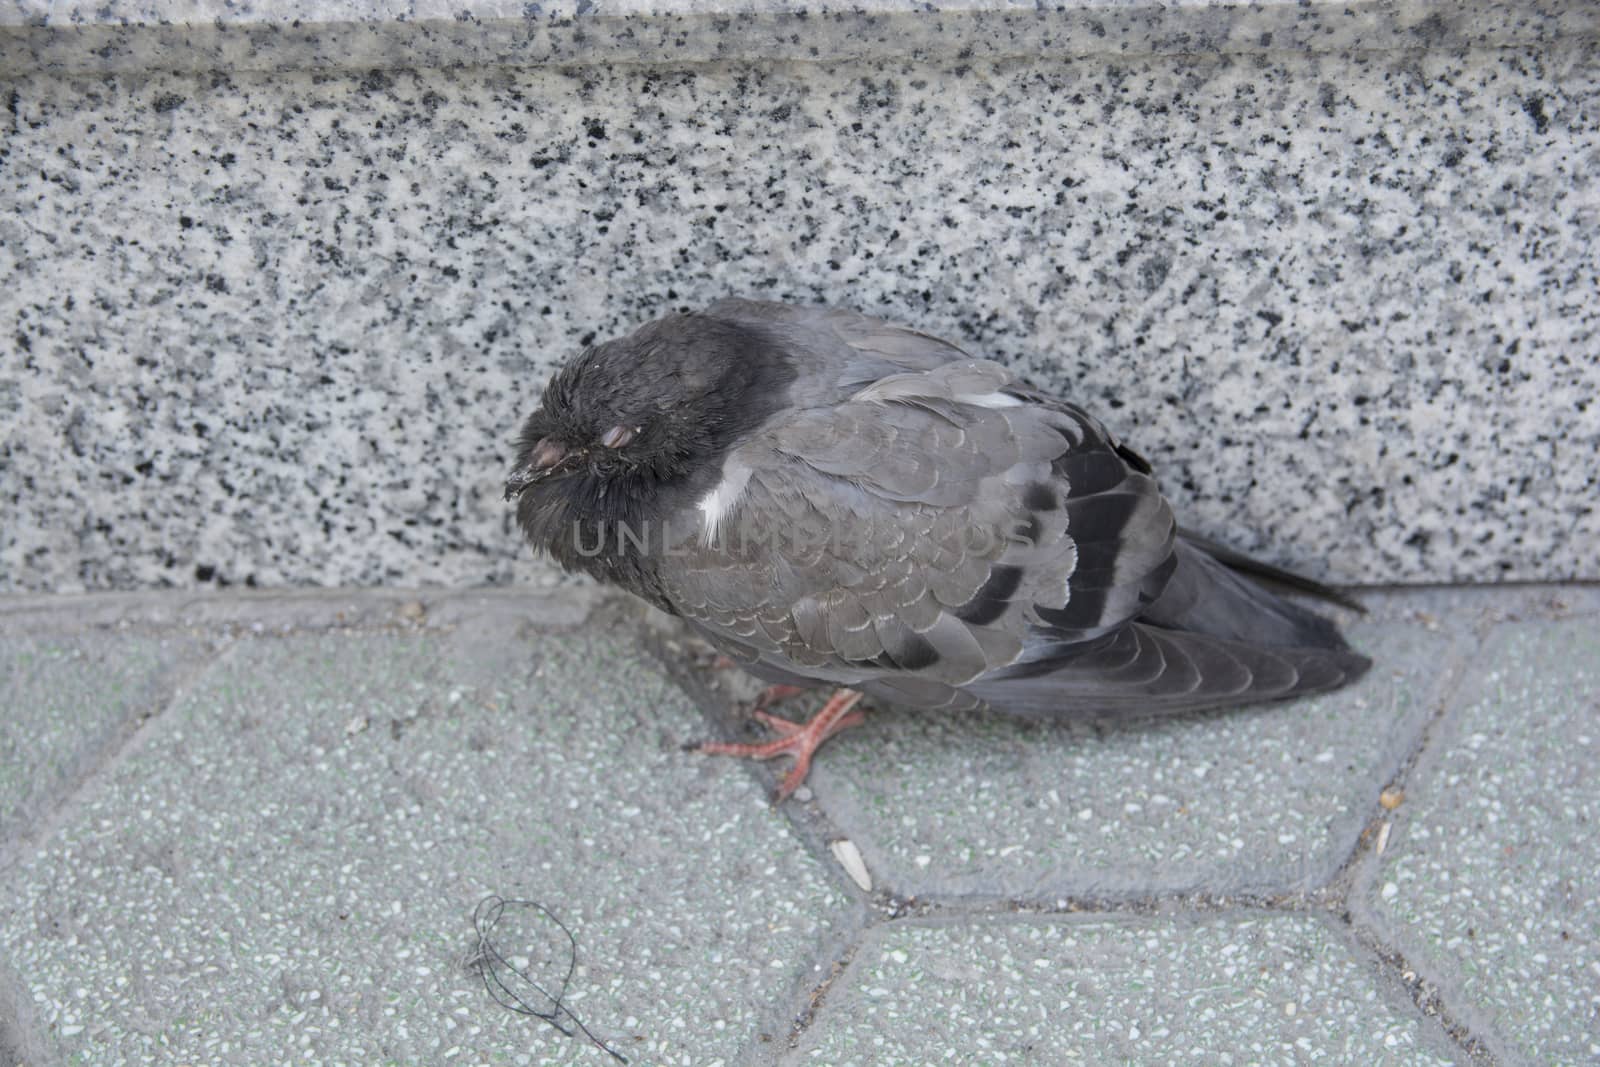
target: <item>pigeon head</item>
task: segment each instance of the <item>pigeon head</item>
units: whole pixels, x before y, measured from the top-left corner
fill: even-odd
[[[555,373],[518,437],[516,459],[505,485],[506,500],[516,500],[518,522],[530,540],[569,570],[583,570],[637,589],[638,546],[614,534],[620,525],[636,535],[664,524],[718,482],[723,456],[738,440],[784,404],[793,369],[780,344],[760,330],[707,315],[671,315],[624,337],[585,350]]]

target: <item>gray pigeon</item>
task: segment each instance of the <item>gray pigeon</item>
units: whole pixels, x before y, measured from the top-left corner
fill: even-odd
[[[1332,689],[1362,676],[1370,661],[1350,650],[1332,622],[1268,591],[1267,584],[1338,595],[1181,531],[1146,462],[1079,406],[1032,388],[1003,367],[934,337],[851,312],[729,299],[696,314],[671,315],[583,353],[556,373],[523,428],[506,493],[529,540],[565,567],[620,586],[673,615],[777,691],[827,684],[839,692],[804,726],[757,711],[778,736],[766,745],[701,745],[705,752],[795,760],[778,793],[786,798],[803,780],[817,745],[861,717],[859,699],[924,709],[981,708],[1036,718],[1149,716],[1288,698]]]

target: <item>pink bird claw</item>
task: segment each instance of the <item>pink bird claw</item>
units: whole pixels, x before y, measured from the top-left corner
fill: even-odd
[[[781,756],[790,756],[795,763],[779,784],[775,797],[778,803],[792,795],[804,781],[809,771],[813,755],[825,741],[839,732],[864,721],[864,713],[855,708],[862,695],[856,691],[842,689],[836,691],[818,713],[804,724],[785,719],[758,708],[751,712],[753,717],[779,736],[772,741],[754,744],[742,743],[707,742],[696,746],[694,750],[706,754],[765,760]]]

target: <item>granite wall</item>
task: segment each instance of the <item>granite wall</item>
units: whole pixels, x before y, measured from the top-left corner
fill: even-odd
[[[1600,57],[1578,32],[1569,41],[1484,47],[1470,41],[1355,51],[1271,48],[1143,55],[926,53],[816,61],[713,61],[395,69],[121,71],[48,62],[14,33],[0,66],[0,509],[0,590],[60,591],[215,583],[427,585],[546,580],[518,540],[499,494],[514,431],[553,366],[589,342],[727,294],[845,304],[947,335],[1091,407],[1151,457],[1188,525],[1314,575],[1360,583],[1599,578],[1600,366]]]

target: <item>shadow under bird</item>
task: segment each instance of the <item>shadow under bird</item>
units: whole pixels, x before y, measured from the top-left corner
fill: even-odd
[[[1141,717],[1289,698],[1334,689],[1363,675],[1370,661],[1349,649],[1334,624],[1271,591],[1286,586],[1344,602],[1332,591],[1181,531],[1146,462],[1089,413],[935,337],[847,311],[728,299],[699,313],[671,315],[583,353],[556,372],[522,430],[506,493],[529,540],[566,568],[624,588],[681,619],[705,640],[772,686],[754,713],[778,736],[766,744],[704,744],[701,752],[794,760],[777,794],[786,798],[803,781],[816,747],[861,718],[860,699],[925,709],[982,707],[1031,718]],[[803,725],[766,713],[768,699],[817,684],[838,688],[819,713]]]

